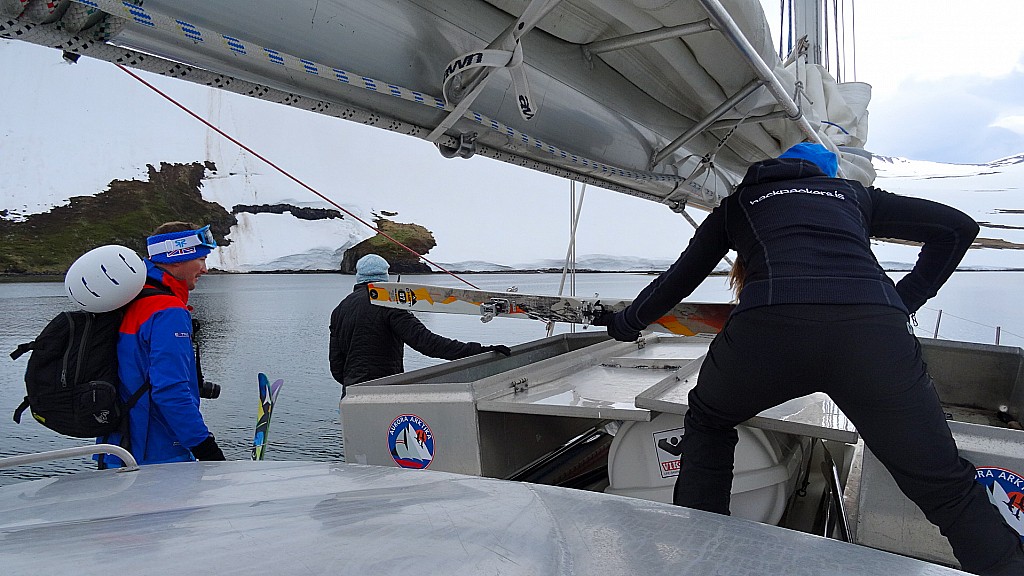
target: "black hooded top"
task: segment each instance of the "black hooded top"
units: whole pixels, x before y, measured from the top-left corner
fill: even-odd
[[[812,162],[794,158],[767,160],[753,164],[734,193],[722,201],[702,223],[677,261],[639,294],[632,305],[612,319],[619,332],[642,330],[687,296],[713,271],[729,250],[734,248],[746,272],[735,314],[754,307],[782,304],[883,304],[911,314],[920,308],[951,275],[979,232],[978,223],[957,209],[932,201],[897,195],[850,180],[828,177]],[[870,250],[871,237],[907,240],[924,243],[913,270],[895,284],[885,273]]]

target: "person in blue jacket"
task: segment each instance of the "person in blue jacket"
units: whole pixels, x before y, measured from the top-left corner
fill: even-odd
[[[976,221],[954,208],[927,200],[900,196],[837,177],[837,156],[820,144],[805,142],[792,147],[779,157],[752,164],[736,190],[708,215],[676,262],[645,288],[627,309],[595,319],[595,324],[607,326],[609,335],[621,341],[636,341],[641,331],[692,292],[732,248],[737,254],[733,280],[738,282],[738,303],[720,334],[711,343],[695,387],[689,393],[680,465],[673,498],[675,504],[728,515],[738,424],[775,405],[815,392],[826,392],[849,419],[904,492],[948,540],[964,571],[988,575],[1024,574],[1021,538],[1002,518],[975,477],[975,466],[960,457],[908,317],[934,295],[956,268],[980,230]],[[916,264],[908,274],[894,284],[871,252],[871,237],[909,240],[923,244]]]
[[[140,464],[149,464],[201,460],[225,460],[224,455],[200,414],[200,379],[193,342],[193,321],[188,304],[189,294],[196,286],[197,279],[207,272],[206,258],[217,245],[208,226],[201,228],[186,222],[169,222],[158,227],[147,239],[148,254],[146,287],[168,292],[134,300],[127,308],[121,324],[117,348],[121,397],[127,404],[133,397],[137,398],[128,412],[128,449]],[[109,455],[101,459],[101,466],[121,466],[121,460]],[[100,440],[121,445],[124,439],[120,433]]]

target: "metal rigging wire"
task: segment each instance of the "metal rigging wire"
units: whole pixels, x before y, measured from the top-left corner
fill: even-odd
[[[835,78],[837,82],[856,81],[856,19],[855,0],[808,0],[816,3],[819,10],[820,18],[817,23],[819,38],[820,62]],[[796,11],[795,4],[798,0],[779,0],[779,25],[778,56],[783,60],[792,52],[797,41]]]

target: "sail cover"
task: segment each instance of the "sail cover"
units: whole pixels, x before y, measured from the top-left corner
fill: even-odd
[[[144,4],[109,0],[16,0],[0,4],[0,37],[19,39],[358,122],[429,140],[447,156],[484,155],[664,203],[676,209],[690,205],[710,209],[729,193],[749,163],[771,157],[812,134],[842,153],[842,173],[868,184],[874,177],[869,158],[856,153],[865,144],[870,86],[860,83],[838,83],[823,69],[796,58],[785,64],[773,50],[770,31],[758,0],[333,0],[294,0],[285,4],[240,0],[147,0]],[[773,75],[771,84],[759,77],[757,61]],[[779,105],[782,92],[797,109]]]

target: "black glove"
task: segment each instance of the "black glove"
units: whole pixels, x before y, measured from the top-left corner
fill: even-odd
[[[511,355],[511,351],[509,347],[504,345],[491,345],[487,346],[483,346],[482,349],[483,352],[493,351],[508,357]]]
[[[225,461],[226,459],[220,448],[217,444],[213,435],[211,434],[203,441],[198,445],[190,450],[195,458],[200,461]]]
[[[605,311],[594,318],[591,324],[597,326],[607,326],[607,331],[609,335],[616,340],[626,342],[632,342],[637,340],[640,335],[640,331],[634,330],[625,325],[624,319],[621,314]]]
[[[626,342],[634,342],[638,340],[642,332],[626,327],[620,327],[613,321],[608,327],[608,335],[619,341]]]

